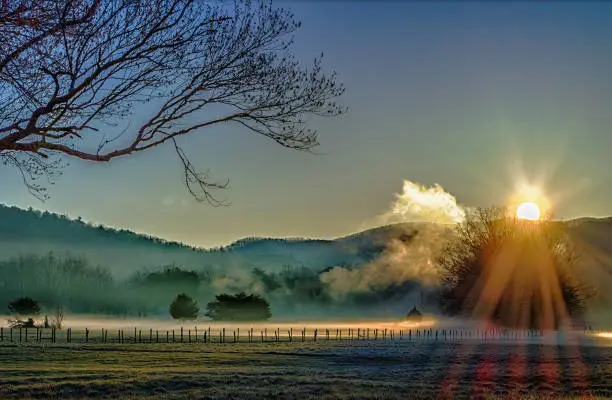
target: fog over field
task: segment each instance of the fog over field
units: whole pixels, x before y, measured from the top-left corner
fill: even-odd
[[[273,320],[401,319],[413,305],[430,314],[438,314],[437,289],[439,285],[437,259],[455,234],[454,224],[462,221],[466,212],[451,195],[438,186],[426,187],[406,181],[387,211],[368,223],[379,226],[335,240],[253,238],[240,241],[223,248],[205,250],[99,227],[45,213],[0,207],[0,236],[4,237],[0,274],[0,299],[4,304],[21,295],[30,295],[42,303],[44,314],[49,314],[56,303],[63,303],[69,318],[82,314],[168,318],[168,306],[177,293],[186,292],[198,301],[201,309],[218,294],[243,292],[262,294],[270,303]],[[609,245],[612,234],[612,219],[583,219],[564,222],[573,241],[580,250],[579,273],[597,289],[587,317],[594,326],[612,326],[612,315],[607,310],[612,301],[606,288],[612,284],[612,249]]]

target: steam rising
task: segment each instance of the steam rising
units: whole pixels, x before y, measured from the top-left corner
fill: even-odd
[[[402,192],[396,195],[396,199],[389,211],[382,216],[383,223],[416,222],[430,222],[442,224],[455,224],[463,221],[465,217],[465,210],[457,204],[455,197],[448,193],[438,184],[428,187],[406,180],[403,184],[403,188]]]
[[[407,233],[415,233],[409,240],[391,239],[380,257],[359,269],[349,269],[342,267],[336,267],[321,275],[320,279],[327,285],[330,295],[337,300],[345,298],[351,294],[382,291],[390,287],[399,286],[409,281],[413,281],[423,286],[432,286],[438,282],[438,274],[435,264],[436,259],[445,246],[452,232],[447,225],[462,222],[466,213],[457,203],[456,199],[437,185],[428,188],[410,181],[404,181],[402,193],[396,195],[396,199],[389,211],[380,217],[380,221],[387,224],[394,223],[421,222],[404,227]]]

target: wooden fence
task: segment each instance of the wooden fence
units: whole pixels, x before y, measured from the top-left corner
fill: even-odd
[[[285,331],[278,329],[243,330],[237,329],[229,330],[225,328],[205,329],[194,327],[194,329],[181,328],[176,330],[132,329],[87,329],[74,330],[70,328],[60,330],[53,328],[0,328],[0,342],[69,343],[195,343],[249,343],[325,341],[416,341],[503,340],[522,340],[544,336],[544,332],[533,330],[510,330],[502,329],[480,330],[456,329],[409,329],[405,330],[360,328],[330,329],[289,329]]]

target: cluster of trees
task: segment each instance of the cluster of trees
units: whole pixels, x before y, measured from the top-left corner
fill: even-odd
[[[216,294],[245,292],[260,295],[264,294],[277,314],[297,312],[332,312],[334,307],[341,307],[329,292],[329,288],[319,278],[324,271],[316,271],[306,267],[294,267],[287,265],[274,272],[256,268],[235,274],[220,271],[211,266],[205,266],[198,270],[185,269],[177,265],[170,265],[138,271],[125,280],[120,281],[114,278],[107,268],[91,265],[85,258],[68,255],[61,257],[53,253],[43,255],[28,255],[0,261],[0,304],[6,304],[16,298],[26,296],[34,297],[45,309],[54,309],[60,304],[72,313],[99,314],[125,316],[142,316],[167,315],[168,307],[178,293],[183,293],[204,305],[210,302]],[[380,304],[391,299],[395,301],[418,286],[414,281],[396,285],[374,293],[366,293],[349,298],[342,304],[367,305]]]
[[[256,268],[243,280],[233,281],[223,274],[215,275],[211,268],[198,271],[184,269],[174,264],[147,271],[139,271],[125,281],[116,281],[106,268],[90,265],[85,259],[68,255],[63,258],[51,253],[42,256],[28,255],[14,258],[0,262],[0,304],[8,304],[17,298],[26,297],[34,298],[41,307],[54,313],[58,306],[73,313],[136,316],[167,315],[169,305],[175,298],[177,293],[207,304],[219,291],[239,293],[246,290],[254,293],[247,301],[257,301],[258,293],[270,293],[271,299],[283,301],[289,298],[300,301],[311,301],[321,297],[323,290],[316,274],[306,268],[293,268],[286,266],[280,273],[267,273]],[[215,300],[223,302],[228,298],[223,298]],[[222,286],[215,282],[225,282]]]
[[[127,305],[120,296],[108,296],[116,290],[116,284],[108,269],[98,266],[92,266],[84,258],[72,257],[59,257],[52,253],[43,256],[35,255],[25,255],[0,262],[0,302],[6,304],[16,298],[28,296],[36,299],[45,307],[51,309],[60,304],[77,313],[120,313],[126,311]]]
[[[267,320],[272,316],[269,303],[261,296],[242,292],[235,295],[225,294],[216,295],[216,300],[209,302],[206,307],[207,311],[204,315],[215,321],[258,321]],[[198,317],[200,310],[198,303],[186,294],[182,293],[177,296],[170,305],[170,315],[175,319],[195,319]]]
[[[33,317],[40,315],[41,309],[38,302],[29,297],[21,297],[8,303],[8,310],[15,319],[9,321],[11,327],[32,327],[36,326]],[[54,327],[61,330],[64,318],[63,306],[59,305],[55,308],[52,322],[50,323],[47,315],[45,315],[43,327],[45,328]],[[27,321],[23,319],[27,317]]]
[[[256,321],[267,320],[272,316],[269,303],[261,296],[254,294],[247,295],[243,292],[235,295],[221,294],[216,296],[216,300],[208,303],[205,315],[215,321]],[[12,327],[35,327],[34,317],[38,316],[41,312],[40,304],[35,300],[29,297],[20,297],[8,303],[8,310],[15,319],[8,320]],[[170,304],[169,313],[172,318],[182,320],[193,320],[198,318],[200,309],[197,301],[186,294],[181,292]],[[59,305],[54,311],[51,324],[45,314],[43,328],[55,327],[61,329],[64,318],[63,307]]]

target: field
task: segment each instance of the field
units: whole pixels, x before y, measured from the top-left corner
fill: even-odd
[[[461,340],[325,341],[250,343],[89,344],[77,343],[1,343],[0,348],[0,398],[158,398],[264,399],[327,398],[354,399],[367,398],[414,399],[449,398],[551,398],[563,396],[581,397],[590,396],[605,398],[612,397],[612,348],[610,339],[583,336],[570,343],[561,344],[539,340]]]

